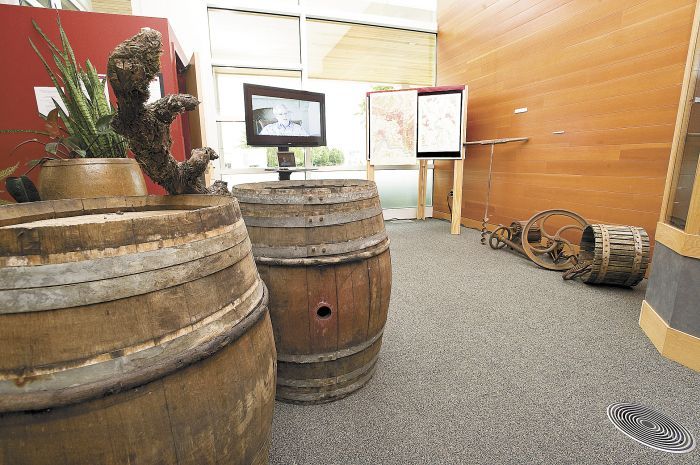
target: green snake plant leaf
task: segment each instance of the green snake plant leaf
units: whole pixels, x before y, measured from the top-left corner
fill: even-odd
[[[111,131],[111,123],[115,115],[113,114],[108,114],[101,116],[97,121],[96,126],[98,134],[103,134],[107,133]]]
[[[17,169],[19,165],[18,161],[16,164],[7,168],[0,170],[0,180],[1,180],[13,174],[16,169]]]
[[[52,49],[53,53],[59,54],[60,56],[61,52],[59,48],[52,42],[39,26],[36,22],[36,21],[32,19],[32,24],[35,29],[41,36],[49,46]]]
[[[58,150],[58,142],[50,142],[45,145],[45,151],[50,154],[55,155],[57,155],[56,154]]]
[[[39,135],[49,136],[49,133],[45,131],[36,130],[28,129],[0,129],[0,133],[27,133]]]
[[[64,53],[64,58],[68,61],[69,59],[73,69],[78,69],[78,67],[73,50],[68,39],[66,34],[63,28],[59,16],[57,20],[62,46]]]

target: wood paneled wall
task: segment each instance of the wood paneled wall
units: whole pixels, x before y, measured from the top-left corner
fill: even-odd
[[[529,218],[536,211],[552,208],[572,209],[593,222],[617,223],[643,226],[652,236],[658,219],[696,0],[438,0],[438,24],[437,85],[465,84],[469,86],[467,140],[528,136],[531,141],[496,146],[489,223],[496,224]],[[474,227],[483,216],[487,179],[489,147],[469,147],[464,167],[462,214],[463,224]],[[433,197],[435,216],[448,214],[447,196],[452,184],[451,163],[437,163]],[[528,113],[514,114],[515,108],[528,107]]]

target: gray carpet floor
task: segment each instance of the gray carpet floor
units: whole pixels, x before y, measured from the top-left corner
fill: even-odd
[[[518,255],[480,245],[478,231],[463,228],[461,236],[450,236],[448,222],[432,221],[388,222],[394,279],[388,320],[376,374],[366,387],[341,401],[317,406],[298,406],[276,402],[270,462],[274,465],[441,464],[700,464],[700,449],[686,454],[668,454],[640,445],[619,432],[607,419],[605,407],[614,402],[635,402],[657,409],[683,424],[700,440],[700,375],[659,355],[637,324],[646,281],[633,290],[585,285],[580,282],[563,281],[558,273],[539,269]]]

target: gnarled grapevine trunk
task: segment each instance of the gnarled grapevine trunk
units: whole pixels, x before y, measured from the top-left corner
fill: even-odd
[[[213,149],[206,147],[194,149],[189,159],[179,163],[170,153],[171,141],[169,127],[180,112],[193,110],[200,102],[191,95],[184,94],[168,95],[150,104],[146,103],[149,97],[149,85],[160,69],[160,57],[162,50],[161,34],[157,30],[145,29],[138,34],[118,45],[111,54],[108,60],[108,78],[116,96],[118,105],[117,113],[111,124],[114,130],[128,139],[131,148],[137,160],[150,178],[163,187],[171,194],[229,194],[226,184],[218,180],[210,189],[205,186],[201,178],[210,161],[219,158]]]

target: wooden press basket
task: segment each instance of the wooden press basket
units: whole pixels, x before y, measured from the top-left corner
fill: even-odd
[[[635,286],[642,280],[645,275],[649,260],[649,253],[650,247],[648,233],[641,227],[599,224],[590,224],[583,231],[580,243],[579,263],[591,262],[589,272],[582,276],[583,282],[595,284],[606,284],[624,286]]]

